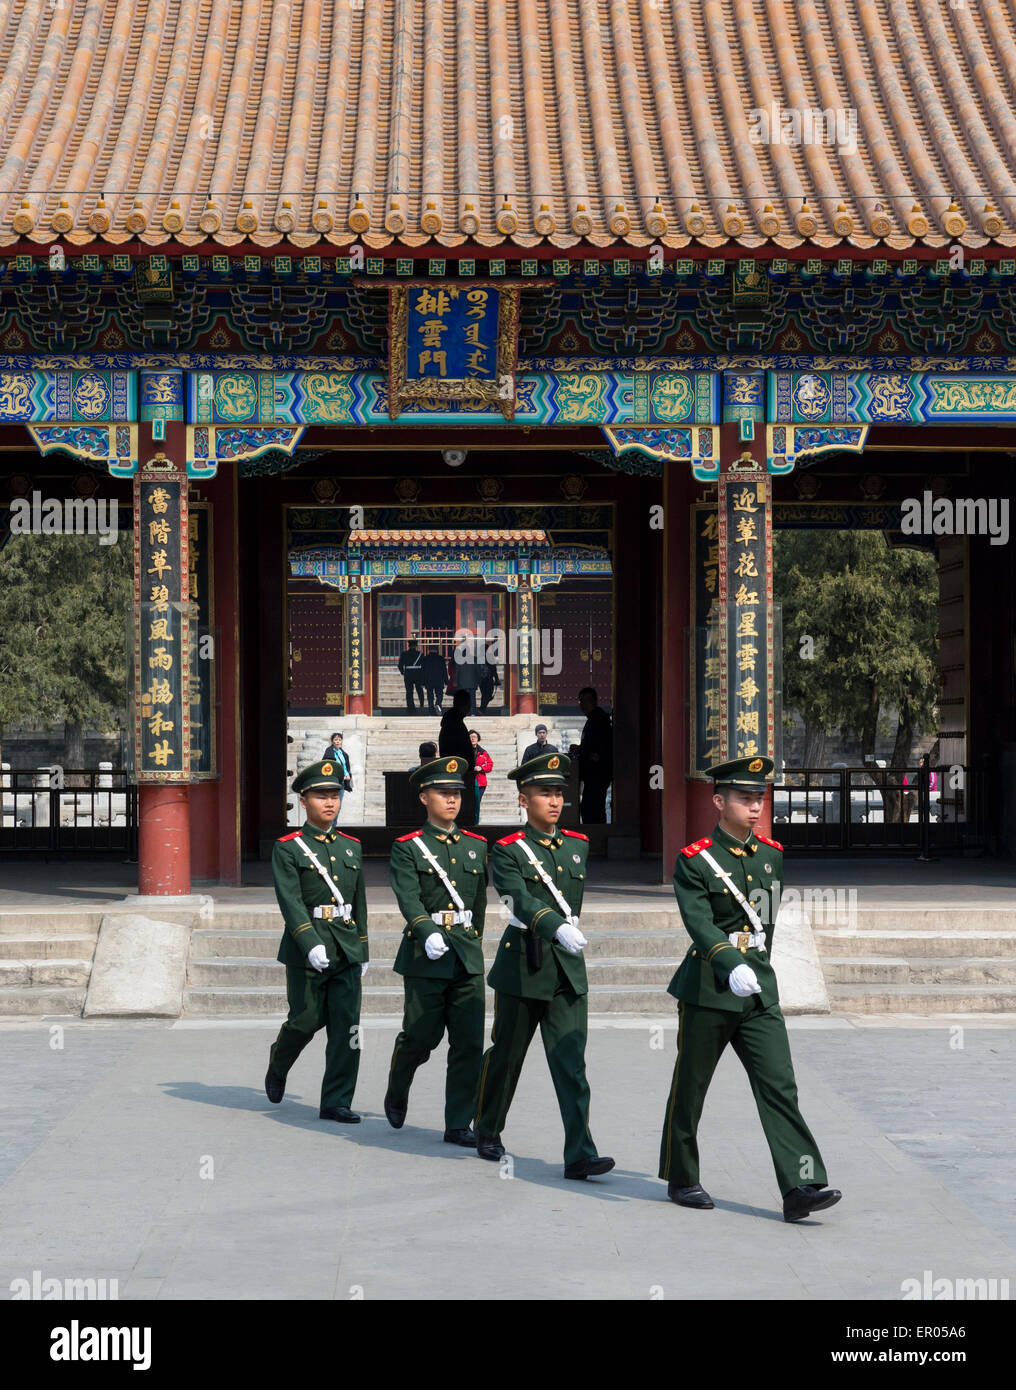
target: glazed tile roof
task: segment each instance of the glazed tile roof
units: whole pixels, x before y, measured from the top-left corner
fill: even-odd
[[[574,246],[799,245],[1016,244],[1016,5],[989,0],[679,0],[59,0],[0,0],[0,244],[92,241],[303,247],[361,239],[368,246]],[[856,113],[856,144],[844,123],[839,143],[754,143],[750,109],[767,111],[773,127],[794,138],[787,113]]]
[[[442,530],[420,529],[397,530],[389,529],[373,529],[350,532],[349,543],[362,545],[379,544],[401,545],[420,543],[435,545],[454,545],[466,542],[475,545],[498,545],[508,542],[526,542],[530,544],[540,545],[548,543],[546,532],[542,530],[520,529],[458,529]]]

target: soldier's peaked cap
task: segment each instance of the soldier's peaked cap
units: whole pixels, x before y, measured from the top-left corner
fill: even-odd
[[[532,757],[507,774],[509,779],[515,781],[522,787],[529,785],[556,786],[563,787],[567,786],[571,768],[571,760],[568,755],[557,753],[546,753]]]
[[[331,759],[315,763],[302,770],[295,778],[291,786],[292,791],[301,794],[311,790],[341,790],[343,777],[341,765]]]
[[[764,790],[765,785],[774,768],[774,760],[768,757],[755,756],[731,761],[717,765],[707,770],[707,775],[712,778],[716,787],[730,787],[751,790]]]
[[[463,774],[468,768],[467,760],[462,755],[436,758],[423,764],[411,772],[409,778],[409,786],[415,793],[431,787],[453,790],[464,788]]]

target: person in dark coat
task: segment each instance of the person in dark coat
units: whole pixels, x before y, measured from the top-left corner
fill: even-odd
[[[480,666],[480,672],[479,689],[481,701],[481,712],[485,710],[492,700],[495,689],[500,683],[500,678],[498,674],[496,663],[487,655],[485,663]]]
[[[551,754],[560,752],[558,747],[549,743],[547,726],[539,722],[535,727],[536,741],[527,747],[522,757],[520,765],[527,762],[532,758],[545,753]]]
[[[586,717],[580,744],[570,747],[570,755],[578,758],[582,792],[580,802],[580,815],[583,823],[606,823],[606,796],[612,780],[612,726],[610,716],[598,705],[596,690],[586,686],[579,693],[580,708]]]
[[[421,665],[423,658],[415,639],[411,639],[408,646],[399,657],[398,668],[403,677],[405,686],[407,711],[411,716],[415,711],[413,693],[415,689],[421,712],[424,708],[424,690]]]
[[[441,711],[447,675],[445,659],[436,648],[432,648],[424,654],[421,664],[421,672],[427,699],[429,713],[436,714]]]
[[[442,715],[439,737],[439,756],[457,756],[465,760],[466,767],[463,779],[465,785],[462,796],[462,803],[458,824],[475,825],[475,796],[473,788],[473,779],[475,760],[473,746],[464,720],[470,709],[470,696],[467,690],[457,690],[453,697],[452,707]]]

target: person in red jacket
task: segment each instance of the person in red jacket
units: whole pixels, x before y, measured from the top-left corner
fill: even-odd
[[[478,824],[480,817],[480,808],[482,797],[487,785],[487,774],[493,771],[493,763],[491,757],[480,745],[479,735],[477,731],[471,730],[469,734],[474,753],[475,818]]]

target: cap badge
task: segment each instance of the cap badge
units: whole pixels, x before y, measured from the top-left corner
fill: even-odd
[[[755,773],[762,771],[763,767],[763,762],[761,758],[755,758],[748,765],[748,772]]]
[[[321,771],[321,775],[327,776],[332,775],[333,769],[333,764],[326,762],[322,764]]]
[[[449,773],[454,773],[458,771],[458,762],[454,759],[447,761],[446,770]]]
[[[556,770],[560,764],[558,756],[554,756],[549,759],[547,766],[548,770]]]

